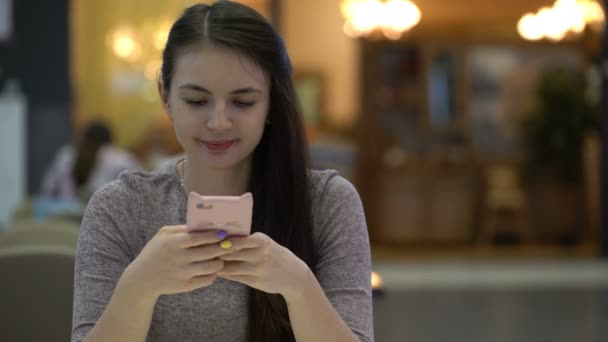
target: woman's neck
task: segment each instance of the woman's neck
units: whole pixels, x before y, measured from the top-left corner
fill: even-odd
[[[197,165],[189,161],[185,160],[178,164],[178,169],[182,178],[184,188],[187,193],[193,191],[205,196],[239,196],[248,191],[249,180],[250,176],[250,161],[245,161],[234,167],[229,169],[212,169]]]

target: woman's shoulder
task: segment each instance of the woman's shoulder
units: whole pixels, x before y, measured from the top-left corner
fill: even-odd
[[[100,189],[95,192],[100,195],[124,198],[128,200],[142,194],[158,191],[162,191],[167,186],[177,181],[175,170],[178,160],[172,160],[156,170],[150,171],[144,171],[131,169],[122,171],[117,178],[103,185]]]
[[[350,181],[340,175],[338,171],[330,169],[325,170],[309,170],[309,177],[311,189],[311,193],[313,201],[330,197],[339,197],[350,194],[357,193],[356,189]]]
[[[348,252],[353,246],[357,246],[364,250],[368,237],[364,212],[360,196],[352,183],[334,170],[314,171],[310,173],[312,186],[311,205],[311,213],[313,224],[313,235],[319,255],[331,258],[331,255],[338,255]]]

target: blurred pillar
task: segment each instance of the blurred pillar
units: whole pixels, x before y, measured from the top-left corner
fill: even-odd
[[[37,192],[43,174],[58,148],[71,140],[71,112],[68,48],[69,44],[69,0],[42,1],[36,0],[14,0],[12,18],[14,25],[14,34],[12,40],[0,45],[0,64],[3,70],[3,79],[17,79],[27,100],[27,117],[26,121],[27,139],[27,189],[29,194]]]
[[[270,4],[271,20],[275,29],[283,35],[281,21],[283,19],[282,12],[282,1],[284,0],[270,0]]]
[[[602,87],[601,112],[601,186],[601,254],[603,258],[608,258],[608,31],[605,30],[602,39]],[[608,0],[604,0],[604,7],[608,8]]]

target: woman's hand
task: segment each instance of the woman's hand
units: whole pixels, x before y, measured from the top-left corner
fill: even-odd
[[[300,259],[288,249],[280,245],[266,235],[258,232],[246,237],[232,237],[223,242],[222,246],[233,252],[218,257],[225,261],[224,267],[216,274],[220,277],[239,282],[267,293],[279,293],[287,299],[299,294],[302,287],[307,284],[308,278],[312,273],[306,263]]]
[[[120,280],[124,283],[131,284],[141,293],[156,298],[161,295],[172,294],[190,291],[211,285],[216,279],[216,273],[224,266],[224,262],[219,257],[231,252],[230,250],[222,249],[218,243],[226,237],[226,232],[211,231],[203,232],[187,232],[184,225],[162,227],[154,237],[150,240],[137,257],[127,268]]]

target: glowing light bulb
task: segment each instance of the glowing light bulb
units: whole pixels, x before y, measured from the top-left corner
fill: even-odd
[[[349,1],[343,1],[341,5],[341,12],[346,19],[343,29],[344,33],[350,37],[357,37],[363,35],[368,35],[377,30],[381,30],[387,38],[395,40],[400,38],[403,32],[418,24],[421,19],[421,12],[415,4],[408,0],[388,0],[384,1],[376,0],[351,0]]]
[[[536,15],[531,13],[528,13],[521,18],[518,23],[518,31],[521,36],[525,39],[533,41],[539,40],[544,37],[544,33],[542,27],[538,22]]]
[[[131,37],[125,36],[121,36],[116,38],[113,45],[113,49],[115,54],[119,57],[123,58],[127,58],[131,56],[135,51],[136,47],[136,43]]]

